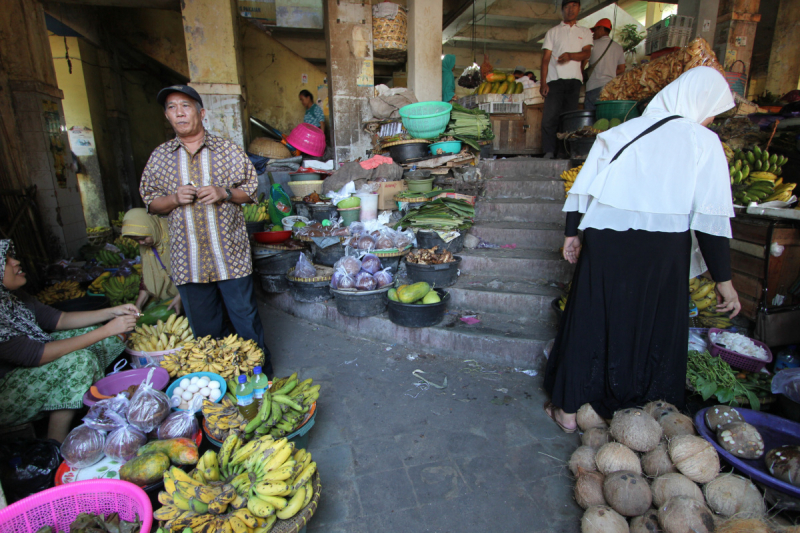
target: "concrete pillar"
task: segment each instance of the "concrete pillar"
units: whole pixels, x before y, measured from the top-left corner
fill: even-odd
[[[690,16],[694,18],[693,32],[690,40],[697,37],[701,37],[710,43],[714,42],[715,31],[719,6],[719,0],[679,0],[677,14],[681,16]]]
[[[351,161],[365,156],[372,145],[370,136],[363,130],[363,122],[372,116],[368,98],[374,96],[374,82],[371,4],[352,0],[323,0],[324,10],[324,23],[327,53],[329,97],[332,140],[336,163]],[[295,94],[286,97],[296,98]]]
[[[86,228],[76,174],[72,169],[72,160],[61,101],[64,95],[58,87],[42,4],[34,0],[9,0],[4,3],[4,16],[0,18],[0,61],[7,70],[20,144],[20,151],[29,172],[29,183],[37,186],[37,201],[45,234],[44,241],[51,259],[77,255],[79,248],[87,242]]]
[[[197,90],[203,100],[206,111],[205,127],[213,133],[227,138],[246,148],[248,121],[245,108],[244,71],[241,51],[238,6],[236,0],[186,0],[181,2],[184,25],[184,32],[190,76],[189,84]]]
[[[757,25],[760,20],[759,7],[760,0],[720,0],[717,22],[717,26],[713,46],[715,54],[725,70],[730,70],[736,61],[742,61],[744,65],[744,72],[749,74]],[[737,72],[741,71],[741,62],[734,68]]]
[[[441,101],[442,95],[442,71],[441,67],[442,45],[442,0],[408,0],[408,87],[412,89],[419,101]]]
[[[800,85],[800,33],[797,29],[800,25],[800,4],[795,0],[781,0],[778,12],[770,58],[766,89],[779,97],[792,90],[797,89]]]

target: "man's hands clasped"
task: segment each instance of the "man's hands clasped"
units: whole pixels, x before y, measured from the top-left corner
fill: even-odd
[[[182,185],[177,188],[175,194],[176,202],[181,206],[193,203],[195,200],[204,205],[211,205],[223,201],[228,195],[223,187],[209,185],[209,186],[198,187],[191,185]]]

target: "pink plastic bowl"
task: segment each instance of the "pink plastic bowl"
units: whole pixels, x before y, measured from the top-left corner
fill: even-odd
[[[107,396],[113,396],[133,385],[140,385],[147,377],[150,368],[141,368],[112,374],[96,382],[95,385],[100,393]],[[164,368],[157,368],[153,374],[152,383],[154,387],[159,390],[163,390],[169,382],[170,378],[169,374]],[[84,405],[91,407],[96,401],[88,390],[84,396],[83,401]]]
[[[325,136],[323,131],[319,128],[307,123],[302,123],[295,127],[286,139],[291,145],[300,151],[316,157],[322,156],[326,147]]]
[[[142,532],[147,533],[151,529],[153,512],[149,497],[142,489],[129,482],[118,480],[87,480],[51,488],[23,499],[0,511],[0,532],[33,533],[47,525],[60,532],[68,531],[70,525],[79,514],[84,512],[107,515],[113,512],[118,513],[123,520],[131,521],[138,517],[142,522]]]

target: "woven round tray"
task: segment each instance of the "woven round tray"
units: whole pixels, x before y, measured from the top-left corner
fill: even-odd
[[[333,268],[321,265],[314,264],[318,275],[313,278],[297,278],[291,275],[295,271],[295,267],[290,268],[286,275],[287,279],[294,282],[305,283],[310,283],[328,281],[332,280]]]
[[[309,521],[314,514],[318,506],[321,494],[321,484],[319,472],[315,472],[312,478],[313,495],[310,503],[293,517],[287,520],[277,520],[274,525],[271,531],[273,533],[299,533],[302,529],[306,527]]]
[[[304,242],[313,242],[313,237],[312,237],[305,235],[301,236],[299,235],[294,237],[295,240],[298,240]],[[339,236],[340,242],[341,243],[345,241],[346,239],[350,238],[349,234],[348,236]],[[332,237],[330,236],[324,236],[322,237],[318,237],[316,238]]]
[[[410,245],[400,252],[394,249],[383,251],[375,251],[369,252],[379,257],[387,258],[404,256],[409,253],[411,249],[411,245]]]
[[[324,182],[324,180],[317,180],[313,181],[293,181],[288,184],[294,194],[300,197],[302,202],[302,197],[309,195],[315,192],[321,195]]]
[[[248,147],[248,151],[259,156],[266,157],[273,159],[285,159],[291,156],[289,149],[281,143],[265,137],[261,137],[253,140]]]
[[[381,149],[385,149],[394,146],[406,144],[417,144],[421,143],[430,144],[430,140],[420,139],[412,139],[408,140],[404,140],[396,141],[388,143],[381,145]]]
[[[282,251],[289,251],[300,250],[306,247],[304,245],[303,247],[297,246],[288,246],[284,244],[251,244],[251,248],[256,249]]]
[[[406,198],[406,197],[400,198],[402,197],[395,196],[394,200],[398,202],[405,203],[420,203],[427,202],[431,201],[431,198],[423,197]]]

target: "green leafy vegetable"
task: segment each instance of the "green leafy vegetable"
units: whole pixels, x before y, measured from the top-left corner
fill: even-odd
[[[689,351],[687,365],[687,380],[694,390],[706,400],[715,397],[722,404],[737,404],[737,397],[746,397],[750,403],[751,409],[760,410],[760,401],[750,388],[736,378],[736,373],[727,362],[718,357],[713,357],[707,352]]]

